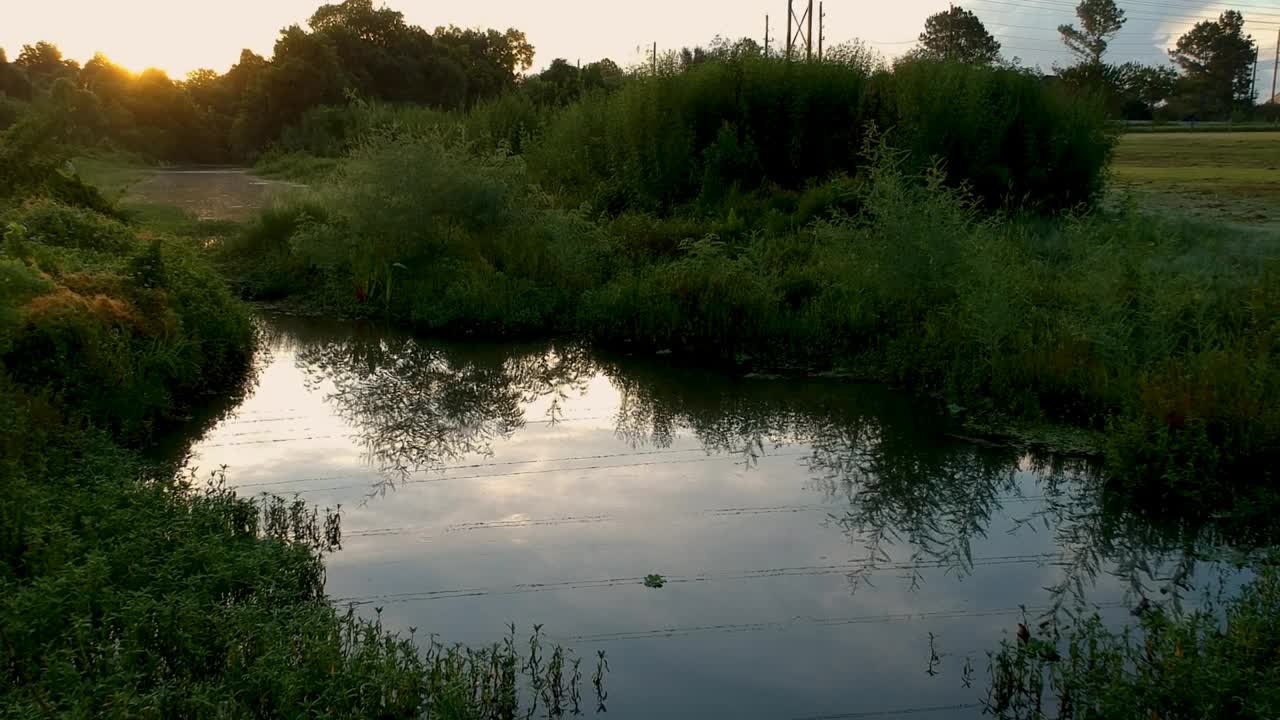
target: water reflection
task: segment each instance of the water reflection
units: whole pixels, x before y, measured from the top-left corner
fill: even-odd
[[[387,479],[375,485],[374,492],[387,492],[397,481],[425,471],[438,470],[449,462],[473,455],[491,457],[494,441],[509,438],[526,424],[524,405],[549,395],[553,400],[546,416],[553,422],[561,416],[559,402],[573,392],[581,393],[593,369],[582,350],[559,352],[550,349],[506,357],[488,353],[465,354],[427,346],[409,338],[370,334],[345,342],[310,345],[298,351],[297,362],[306,374],[309,387],[330,387],[324,399],[335,407],[339,416],[354,426],[370,460]]]
[[[1174,603],[1207,585],[1206,564],[1226,543],[1206,526],[1153,524],[1152,515],[1118,503],[1088,463],[965,442],[953,436],[948,420],[893,390],[812,379],[771,380],[735,378],[628,358],[600,357],[574,345],[484,346],[422,342],[370,326],[278,319],[267,323],[276,356],[240,419],[220,426],[196,448],[207,464],[229,456],[247,488],[292,492],[329,505],[354,492],[367,499],[344,519],[351,543],[330,564],[330,595],[388,608],[387,622],[434,628],[452,640],[485,639],[509,622],[544,622],[564,640],[609,645],[615,668],[614,710],[632,705],[636,715],[782,717],[973,703],[978,690],[950,681],[972,676],[972,661],[1015,627],[1022,610],[1047,613],[1068,603],[1114,609],[1122,622],[1139,596]],[[224,451],[257,417],[297,419],[310,430],[264,434],[252,456]],[[768,658],[746,637],[771,632]],[[661,590],[642,586],[649,572],[668,580]],[[727,708],[707,698],[737,698]]]
[[[843,511],[827,515],[863,551],[862,562],[847,574],[853,592],[890,567],[919,587],[923,568],[944,568],[951,573],[970,574],[975,566],[974,541],[986,539],[994,517],[1014,504],[1034,504],[1024,516],[1013,514],[1017,527],[1054,533],[1056,552],[982,559],[978,562],[1033,560],[1056,563],[1063,573],[1052,589],[1059,605],[1067,595],[1079,602],[1101,572],[1120,575],[1136,598],[1158,593],[1180,600],[1197,563],[1220,551],[1198,533],[1171,536],[1122,509],[1107,506],[1098,472],[1086,462],[964,442],[950,436],[946,420],[883,388],[800,379],[778,382],[737,379],[636,361],[596,360],[582,346],[472,347],[432,344],[367,328],[355,334],[322,342],[297,339],[296,361],[311,388],[327,388],[325,398],[354,429],[368,460],[381,472],[370,493],[384,494],[415,475],[439,471],[466,457],[492,457],[494,443],[509,439],[528,424],[526,406],[543,399],[547,423],[564,419],[564,402],[585,395],[592,377],[606,377],[620,397],[613,419],[615,435],[633,449],[670,448],[681,433],[692,434],[707,455],[736,454],[748,467],[786,446],[806,446],[809,489],[842,502]],[[1034,474],[1036,494],[1027,494],[1019,472]],[[910,549],[906,559],[890,550]]]

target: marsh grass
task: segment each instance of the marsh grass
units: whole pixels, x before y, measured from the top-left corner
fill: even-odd
[[[1117,630],[1094,612],[1049,617],[1041,623],[1026,618],[1024,636],[1005,642],[992,655],[986,712],[994,717],[1022,720],[1128,717],[1190,718],[1195,717],[1270,718],[1280,710],[1280,657],[1275,653],[1280,644],[1280,576],[1274,559],[1260,563],[1255,578],[1245,585],[1239,596],[1224,604],[1209,602],[1195,610],[1181,610],[1168,603],[1143,600],[1134,611],[1138,623]]]

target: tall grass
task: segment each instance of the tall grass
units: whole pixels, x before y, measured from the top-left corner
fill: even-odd
[[[23,203],[0,219],[5,241],[0,259],[0,714],[7,716],[419,717],[464,718],[558,717],[595,707],[583,701],[588,681],[603,696],[603,671],[544,641],[537,627],[528,642],[510,634],[505,641],[483,649],[445,646],[431,639],[390,634],[378,620],[335,609],[324,594],[324,556],[341,546],[340,512],[274,498],[245,499],[228,489],[221,471],[204,478],[145,461],[133,450],[214,393],[235,393],[253,379],[245,371],[255,336],[246,307],[237,302],[190,239],[142,233],[108,216],[42,199]]]
[[[1050,618],[1043,623],[1024,622],[1025,633],[1015,641],[1004,641],[992,656],[990,684],[984,712],[1002,720],[1040,720],[1085,717],[1204,717],[1269,718],[1280,710],[1280,658],[1274,650],[1280,642],[1280,625],[1274,621],[1280,610],[1280,579],[1274,557],[1259,563],[1257,576],[1226,606],[1211,603],[1195,611],[1183,611],[1167,601],[1145,599],[1133,612],[1138,616],[1138,627],[1114,631],[1094,611],[1073,619]]]
[[[596,208],[614,212],[628,208],[667,212],[691,202],[718,203],[732,190],[799,189],[813,179],[824,180],[838,173],[856,177],[863,166],[862,146],[868,137],[882,131],[894,147],[907,150],[916,171],[940,160],[947,168],[949,183],[966,184],[985,205],[1059,209],[1090,204],[1100,192],[1112,141],[1104,113],[1095,99],[1048,88],[1032,74],[1012,70],[923,62],[903,63],[891,70],[832,64],[796,64],[760,59],[702,64],[680,74],[631,82],[617,93],[586,98],[547,122],[542,141],[528,151],[530,167],[545,186],[573,203],[588,201]]]

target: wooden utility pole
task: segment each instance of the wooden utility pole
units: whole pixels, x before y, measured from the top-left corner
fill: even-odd
[[[955,8],[954,4],[950,4],[947,19],[947,57],[948,61],[952,60],[954,55],[955,33],[954,12]]]
[[[1273,64],[1273,74],[1271,95],[1269,102],[1273,104],[1277,102],[1276,96],[1277,88],[1277,75],[1280,70],[1280,29],[1277,32],[1277,42],[1275,54],[1275,60]]]
[[[792,60],[793,42],[793,37],[792,22],[794,17],[793,0],[788,0],[787,17],[787,34],[785,44],[785,58],[788,62]]]
[[[1251,76],[1250,94],[1249,96],[1251,109],[1257,104],[1256,89],[1256,83],[1258,67],[1260,63],[1259,55],[1260,51],[1258,47],[1255,46],[1255,61],[1253,65]]]
[[[819,2],[819,23],[818,46],[818,61],[821,63],[824,57],[825,26],[825,2]]]
[[[656,77],[658,74],[658,60],[657,51],[658,45],[656,40],[653,45],[652,56],[652,61],[653,75]]]
[[[769,58],[770,48],[770,19],[768,14],[766,14],[765,21],[764,50],[764,56]]]

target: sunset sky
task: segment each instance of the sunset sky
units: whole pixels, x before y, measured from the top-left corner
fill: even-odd
[[[321,0],[43,0],[11,4],[0,13],[0,45],[14,58],[22,46],[40,39],[56,42],[69,57],[83,61],[99,50],[131,70],[156,66],[179,78],[200,66],[226,71],[245,46],[268,56],[280,28],[305,21]],[[786,0],[646,0],[640,3],[611,0],[469,0],[453,2],[402,0],[388,4],[404,13],[408,22],[429,28],[444,24],[522,29],[537,49],[536,68],[558,57],[587,62],[607,56],[626,66],[640,58],[639,48],[657,42],[661,51],[704,42],[718,34],[733,37],[748,35],[763,40],[765,14],[772,16],[776,38],[784,34]],[[1263,49],[1257,80],[1261,93],[1270,88],[1272,70],[1271,59],[1280,25],[1280,0],[1244,0],[1235,4],[1189,0],[1121,0],[1131,20],[1113,44],[1112,60],[1168,61],[1163,50],[1199,17],[1214,17],[1229,6],[1244,11],[1250,31]],[[1070,60],[1055,32],[1056,25],[1074,20],[1072,0],[970,0],[962,5],[978,14],[1004,44],[1006,57],[1018,56],[1027,64],[1047,67]],[[861,37],[891,57],[911,47],[927,16],[949,6],[942,0],[826,0],[828,43]]]

